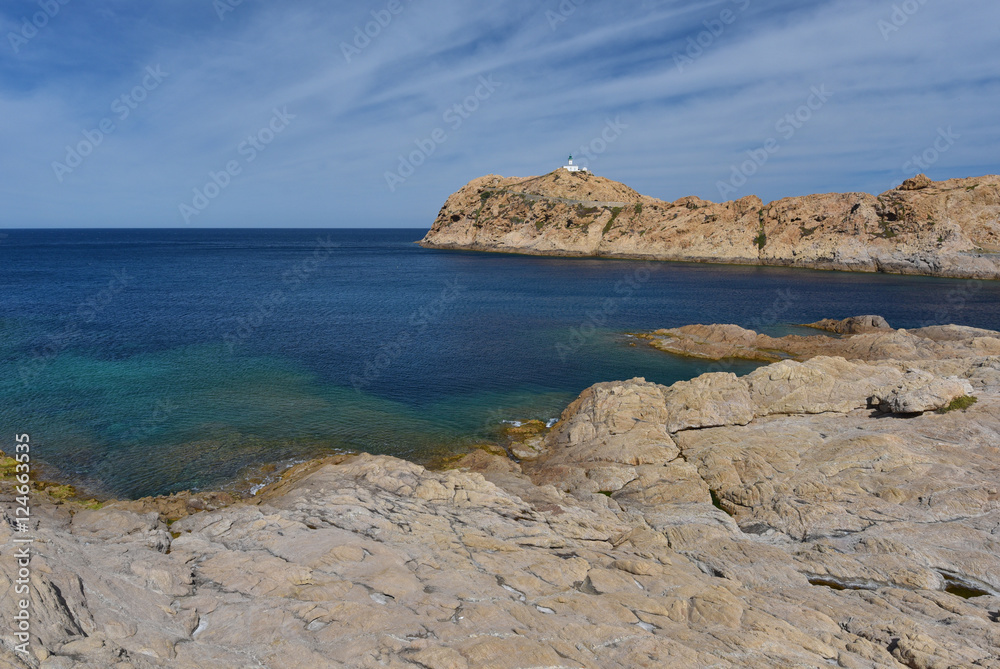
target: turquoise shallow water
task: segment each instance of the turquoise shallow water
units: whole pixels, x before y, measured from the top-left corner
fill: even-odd
[[[136,496],[220,485],[262,464],[301,459],[341,450],[364,450],[426,461],[496,436],[502,420],[552,419],[582,390],[594,382],[642,376],[664,384],[691,377],[718,365],[664,355],[622,334],[696,322],[730,322],[778,334],[800,331],[793,324],[877,312],[901,328],[948,321],[1000,330],[1000,286],[990,283],[778,269],[508,256],[424,250],[414,245],[423,230],[11,231],[0,246],[0,425],[6,435],[28,431],[48,475],[68,478],[109,495]],[[740,374],[754,369],[754,363],[731,362],[724,367]]]

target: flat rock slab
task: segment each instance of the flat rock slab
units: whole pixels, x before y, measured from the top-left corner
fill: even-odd
[[[160,510],[185,516],[168,526],[148,502],[119,503],[94,511],[36,493],[30,582],[32,659],[15,653],[9,633],[0,634],[0,666],[18,668],[236,668],[323,669],[327,667],[461,668],[808,667],[1000,667],[1000,358],[970,353],[987,338],[980,332],[946,330],[916,335],[899,332],[851,335],[856,350],[887,350],[869,338],[894,337],[894,350],[916,351],[916,359],[822,357],[771,364],[743,377],[718,372],[666,387],[640,379],[594,385],[573,402],[548,434],[531,442],[532,458],[519,463],[480,451],[463,459],[456,470],[434,471],[392,457],[361,455],[302,465],[248,503],[189,505],[190,495],[171,497]],[[0,524],[0,590],[10,592],[18,577],[12,523],[14,490],[10,481],[0,481],[5,521]],[[966,410],[899,418],[864,407],[871,395],[898,409],[929,408],[972,389],[979,401]]]

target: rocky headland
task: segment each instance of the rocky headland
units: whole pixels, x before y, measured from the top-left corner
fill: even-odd
[[[0,582],[4,609],[0,666],[59,668],[237,668],[312,669],[329,667],[472,668],[798,667],[901,668],[1000,667],[1000,333],[952,326],[903,331],[875,317],[815,324],[830,333],[770,340],[733,326],[694,326],[654,334],[667,350],[719,359],[719,371],[667,387],[640,379],[596,384],[569,405],[554,428],[525,425],[504,449],[476,450],[440,472],[386,456],[340,456],[299,466],[249,501],[202,493],[89,506],[58,498],[53,488],[32,491],[33,517],[27,533],[14,532],[12,482],[1,481],[5,519],[0,525]],[[31,568],[31,657],[15,653],[9,615],[17,573],[15,539],[33,536]],[[787,357],[740,378],[724,368],[735,349],[781,351]]]
[[[922,174],[878,196],[865,193],[821,194],[777,200],[766,205],[755,195],[719,204],[689,196],[670,203],[642,195],[622,184],[587,172],[570,172],[561,169],[540,177],[512,178],[491,175],[475,179],[450,196],[421,244],[426,247],[546,255],[593,256],[774,266],[987,279],[1000,279],[1000,175],[934,182]]]

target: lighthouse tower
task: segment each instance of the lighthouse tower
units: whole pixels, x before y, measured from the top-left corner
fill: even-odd
[[[589,170],[585,167],[581,167],[574,164],[572,155],[570,155],[567,164],[562,168],[570,172],[578,172],[582,171],[585,172]]]

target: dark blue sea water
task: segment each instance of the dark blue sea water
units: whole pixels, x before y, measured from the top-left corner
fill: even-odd
[[[220,485],[255,467],[344,449],[393,454],[422,462],[496,436],[500,420],[553,419],[580,391],[595,382],[642,376],[666,384],[704,372],[708,364],[658,353],[623,333],[701,322],[735,323],[775,333],[793,331],[796,323],[868,313],[882,314],[897,328],[949,321],[1000,330],[1000,283],[765,268],[528,257],[426,250],[414,245],[424,230],[233,230],[9,231],[0,241],[0,426],[5,442],[26,431],[50,476],[68,478],[105,494],[136,496]],[[753,363],[736,362],[726,367],[740,374],[753,369]]]

